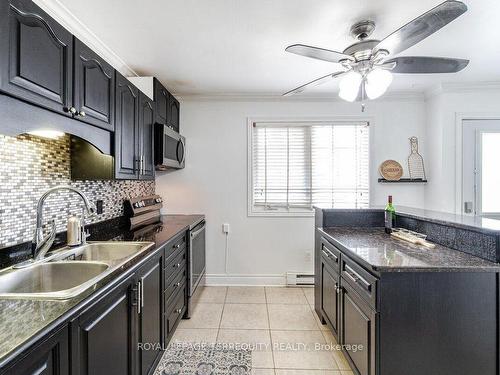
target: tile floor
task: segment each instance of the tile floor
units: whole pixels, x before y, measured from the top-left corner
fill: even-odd
[[[320,350],[315,350],[318,344],[337,343],[326,327],[322,325],[313,310],[314,298],[313,288],[259,287],[205,287],[201,293],[200,300],[190,320],[182,320],[171,342],[197,343],[251,344],[255,349],[252,354],[253,375],[353,375],[342,353],[324,347]]]

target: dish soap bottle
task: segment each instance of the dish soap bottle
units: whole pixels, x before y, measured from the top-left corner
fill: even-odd
[[[395,218],[396,216],[394,207],[392,203],[392,197],[390,194],[388,197],[388,202],[386,207],[385,208],[385,231],[388,235],[389,234],[391,233],[395,224]]]

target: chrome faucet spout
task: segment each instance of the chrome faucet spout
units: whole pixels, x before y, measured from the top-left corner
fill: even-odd
[[[83,192],[70,186],[57,186],[46,191],[39,200],[37,206],[37,213],[36,228],[33,242],[35,246],[34,257],[35,261],[38,261],[44,258],[46,254],[52,245],[55,237],[55,232],[56,230],[55,225],[52,225],[51,231],[45,238],[43,234],[43,210],[44,204],[48,196],[55,192],[66,190],[75,193],[80,196],[83,202],[86,213],[90,215],[94,212],[93,206]]]

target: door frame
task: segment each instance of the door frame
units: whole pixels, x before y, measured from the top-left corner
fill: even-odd
[[[463,133],[464,121],[469,120],[500,120],[500,112],[455,112],[455,132],[456,136],[455,149],[455,214],[459,215],[463,215],[463,172]]]

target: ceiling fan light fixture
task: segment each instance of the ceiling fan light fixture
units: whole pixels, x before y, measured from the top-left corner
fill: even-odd
[[[354,102],[358,96],[359,91],[363,78],[361,74],[357,72],[351,71],[344,75],[344,77],[340,80],[339,85],[340,90],[339,93],[339,97],[344,100],[351,102]]]
[[[392,82],[393,78],[392,74],[387,70],[383,69],[375,68],[367,74],[366,78],[365,87],[367,97],[372,100],[377,98],[381,96],[385,93]]]

